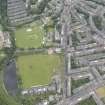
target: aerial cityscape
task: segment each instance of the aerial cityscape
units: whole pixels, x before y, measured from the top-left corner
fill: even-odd
[[[105,0],[0,0],[0,105],[105,105]]]

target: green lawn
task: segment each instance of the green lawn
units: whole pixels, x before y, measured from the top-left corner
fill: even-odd
[[[2,27],[0,23],[0,31],[2,31]]]
[[[43,30],[41,22],[34,22],[32,23],[27,25],[20,28],[17,28],[15,32],[15,34],[16,46],[20,48],[37,48],[41,46],[41,43],[43,38],[44,32],[44,28]]]
[[[105,97],[101,98],[101,99],[105,105]]]
[[[2,59],[7,55],[2,51],[0,51],[0,61],[2,61]]]
[[[51,81],[51,77],[53,73],[58,67],[60,64],[60,57],[57,55],[46,55],[36,54],[38,55],[34,55],[22,56],[18,57],[17,62],[18,71],[20,76],[21,76],[22,82],[22,87],[25,88],[29,88],[36,85],[45,85],[50,83]]]
[[[93,98],[91,97],[78,103],[77,105],[97,105]]]
[[[84,85],[84,84],[89,82],[89,79],[87,78],[83,79],[75,80],[72,79],[72,89],[78,88],[79,87],[83,85]]]

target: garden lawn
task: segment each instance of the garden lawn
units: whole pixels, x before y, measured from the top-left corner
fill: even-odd
[[[72,89],[78,88],[79,87],[89,82],[89,79],[87,78],[83,79],[73,80],[72,78]]]
[[[97,88],[96,93],[99,95],[97,96],[104,97],[105,97],[105,87],[99,87],[101,88]]]
[[[41,22],[34,22],[30,24],[28,24],[20,28],[17,28],[15,32],[15,36],[16,46],[19,48],[36,48],[41,47],[41,43],[43,38],[44,32],[44,28],[43,30]]]
[[[2,51],[0,51],[0,61],[4,60],[2,59],[7,55]]]
[[[46,55],[36,54],[36,55],[20,56],[17,60],[17,62],[18,72],[22,80],[22,88],[29,88],[33,86],[46,85],[50,83],[51,81],[51,77],[53,74],[55,70],[57,70],[60,64],[60,57],[57,55]]]
[[[89,98],[82,101],[77,104],[78,105],[98,105],[96,103],[92,97],[89,97]]]

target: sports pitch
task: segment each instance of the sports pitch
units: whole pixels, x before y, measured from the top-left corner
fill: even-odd
[[[50,83],[51,82],[51,78],[55,70],[57,70],[60,65],[60,56],[56,55],[49,55],[38,54],[34,55],[22,56],[18,57],[17,62],[17,66],[19,75],[21,76],[22,82],[22,88],[29,88],[33,86],[46,85]]]
[[[96,92],[100,97],[105,97],[105,87],[101,87],[97,89]]]
[[[30,24],[27,24],[27,25],[20,28],[17,28],[15,32],[15,36],[16,46],[19,48],[37,48],[41,46],[41,44],[43,37],[44,33],[44,29],[42,27],[42,23],[38,21],[36,22],[34,22]]]

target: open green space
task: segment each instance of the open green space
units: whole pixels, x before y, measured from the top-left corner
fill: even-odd
[[[89,97],[89,98],[82,101],[77,104],[78,105],[97,105],[92,97]]]
[[[18,57],[17,61],[17,65],[18,73],[21,78],[22,82],[22,88],[29,88],[33,86],[46,85],[50,83],[51,82],[51,78],[53,74],[55,71],[56,70],[59,68],[60,62],[60,56],[56,55],[47,55],[41,54],[38,54],[34,55],[22,56]]]
[[[105,97],[105,87],[101,87],[96,89],[96,94],[100,97]]]
[[[54,21],[50,18],[52,17],[48,17],[47,22],[45,26],[45,30],[48,32],[54,32]]]
[[[43,26],[42,28],[42,23],[38,21],[36,22],[34,22],[30,24],[28,24],[22,27],[16,29],[15,33],[15,37],[16,45],[18,48],[36,48],[41,47],[41,43],[43,39],[44,31]]]
[[[0,61],[4,60],[2,59],[7,55],[2,51],[0,51]]]
[[[102,97],[101,99],[105,105],[105,97]]]
[[[83,79],[76,80],[72,79],[72,89],[78,88],[79,87],[83,85],[84,85],[84,84],[89,82],[89,79],[87,78]]]
[[[100,30],[102,30],[102,18],[98,16],[95,16],[93,19],[96,27]]]
[[[0,31],[2,31],[2,27],[0,23]]]

